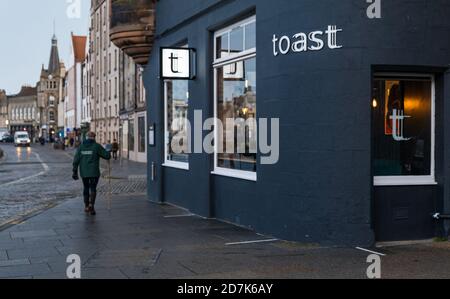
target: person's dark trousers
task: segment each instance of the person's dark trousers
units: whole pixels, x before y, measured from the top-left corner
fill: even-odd
[[[97,187],[99,182],[99,178],[98,177],[96,178],[84,178],[82,179],[84,187],[84,193],[83,191],[84,198],[84,202],[86,207],[89,207],[89,205],[95,206],[95,202],[97,193]]]
[[[117,158],[117,154],[118,152],[117,151],[113,151],[112,155],[113,153],[113,159],[116,160],[117,160],[118,156]]]

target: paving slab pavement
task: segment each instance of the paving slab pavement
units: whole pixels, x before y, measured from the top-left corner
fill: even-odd
[[[302,244],[280,241],[261,243],[240,244],[232,246],[225,245],[230,243],[271,239],[270,236],[261,236],[252,231],[215,220],[209,220],[194,216],[182,217],[170,217],[187,213],[173,206],[152,204],[142,194],[112,197],[112,209],[108,211],[108,205],[104,196],[98,203],[98,215],[94,217],[84,214],[81,198],[68,200],[55,207],[0,232],[0,278],[50,278],[65,279],[68,265],[66,261],[67,255],[78,254],[82,259],[82,278],[91,279],[134,279],[172,278],[187,279],[197,278],[208,279],[222,278],[235,279],[342,278],[365,279],[368,265],[366,261],[369,253],[351,248],[326,248],[310,244]],[[450,243],[427,243],[423,244],[375,249],[387,255],[382,258],[382,274],[384,278],[450,278]]]

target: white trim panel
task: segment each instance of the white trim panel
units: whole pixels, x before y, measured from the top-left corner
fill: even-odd
[[[168,168],[172,168],[189,171],[189,163],[185,163],[172,161],[167,161],[161,166]]]
[[[215,169],[211,174],[219,176],[223,176],[233,178],[251,181],[257,182],[257,173],[255,172],[251,172],[221,168],[215,168]]]

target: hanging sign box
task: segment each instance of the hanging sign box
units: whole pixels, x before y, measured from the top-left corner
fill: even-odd
[[[156,140],[155,135],[155,124],[151,124],[149,127],[149,136],[148,143],[149,141],[149,146],[154,147],[156,145],[155,138]]]
[[[196,71],[195,67],[196,63],[196,53],[195,49],[189,48],[176,48],[162,47],[160,55],[161,77],[164,80],[168,79],[173,80],[194,80],[196,76]]]

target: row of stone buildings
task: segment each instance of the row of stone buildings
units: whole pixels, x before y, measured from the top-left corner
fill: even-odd
[[[57,137],[58,125],[58,114],[57,108],[62,95],[63,87],[64,69],[64,65],[59,59],[56,36],[53,36],[50,59],[47,70],[42,67],[40,79],[35,86],[22,86],[21,90],[17,94],[9,95],[4,90],[0,90],[0,130],[9,132],[13,134],[18,131],[28,131],[33,140],[43,137],[49,140],[53,140]]]
[[[43,64],[39,80],[35,87],[25,85],[17,95],[6,95],[6,91],[0,91],[0,129],[7,130],[13,133],[20,130],[27,130],[35,141],[39,136],[51,141],[65,137],[82,139],[84,134],[89,131],[95,132],[99,143],[103,144],[117,140],[120,145],[120,151],[123,158],[146,163],[147,148],[146,135],[146,97],[142,78],[143,68],[135,63],[132,59],[110,41],[110,0],[92,0],[91,5],[91,19],[88,37],[71,34],[72,50],[67,66],[60,60],[56,35],[52,37],[49,63],[46,69]]]
[[[65,137],[65,128],[64,99],[66,72],[64,63],[60,61],[59,57],[57,39],[54,35],[51,42],[50,58],[47,68],[42,66],[40,77],[35,86],[23,86],[18,94],[7,95],[5,91],[1,92],[0,101],[0,129],[8,131],[12,134],[18,131],[27,131],[35,142],[38,138],[42,137],[51,142],[59,138]]]
[[[83,72],[83,107],[86,123],[90,123],[90,129],[97,133],[99,141],[118,140],[121,147],[121,153],[123,157],[142,162],[147,161],[146,134],[146,97],[142,78],[143,68],[135,63],[132,58],[127,55],[110,40],[110,20],[111,1],[103,0],[92,0],[91,5],[91,21],[88,44],[88,53],[82,66]]]

